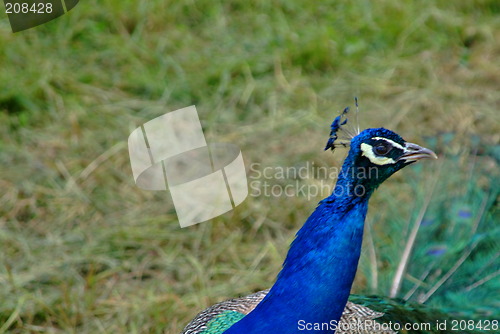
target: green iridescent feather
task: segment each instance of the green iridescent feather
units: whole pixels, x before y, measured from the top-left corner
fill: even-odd
[[[220,314],[216,316],[207,323],[207,328],[199,334],[219,334],[226,330],[230,327],[235,323],[243,318],[246,315],[235,311],[225,311]]]

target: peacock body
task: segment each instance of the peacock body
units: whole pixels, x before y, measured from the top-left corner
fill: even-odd
[[[184,330],[181,334],[215,334],[222,333],[253,310],[264,298],[270,290],[268,289],[244,297],[228,300],[214,305],[208,308],[197,315]],[[346,325],[339,328],[336,333],[338,334],[345,333],[355,333],[366,334],[370,333],[391,334],[395,332],[381,328],[373,328],[369,331],[362,331],[363,327],[359,326],[359,331],[346,330],[346,327],[350,329],[355,328],[361,322],[366,324],[370,323],[374,325],[374,319],[378,318],[384,315],[383,313],[374,311],[367,307],[357,304],[348,301],[343,312],[340,322]]]
[[[407,142],[397,134],[384,128],[365,129],[351,139],[349,151],[331,195],[320,202],[316,209],[297,233],[284,262],[283,267],[271,289],[259,292],[248,296],[219,303],[202,312],[184,328],[183,334],[232,334],[301,333],[310,331],[316,333],[395,333],[389,328],[376,328],[367,324],[384,315],[365,306],[348,302],[349,295],[357,268],[360,255],[364,225],[369,200],[375,189],[391,175],[408,165],[425,158],[438,158],[431,150]],[[325,149],[337,147],[337,133],[347,121],[342,121],[345,112],[332,122],[330,138]],[[365,324],[360,326],[347,326],[361,323]]]

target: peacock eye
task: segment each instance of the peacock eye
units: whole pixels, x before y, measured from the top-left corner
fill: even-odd
[[[381,155],[386,155],[392,148],[392,147],[386,144],[380,144],[376,146],[375,145],[374,150],[373,148],[375,154],[380,156]]]

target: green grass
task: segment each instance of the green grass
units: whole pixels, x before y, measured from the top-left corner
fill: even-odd
[[[141,191],[133,183],[126,144],[129,133],[144,122],[169,111],[196,104],[208,141],[235,142],[242,150],[247,167],[256,162],[266,166],[295,166],[314,161],[317,166],[339,166],[344,153],[322,153],[331,119],[357,95],[360,99],[362,127],[384,126],[397,131],[408,140],[434,146],[443,161],[409,168],[389,180],[374,196],[369,215],[373,248],[366,242],[354,290],[358,293],[388,294],[411,227],[422,208],[433,180],[440,176],[426,217],[436,223],[422,226],[399,293],[401,297],[411,290],[433,259],[425,254],[431,246],[445,246],[448,251],[429,275],[411,297],[423,296],[471,246],[466,234],[478,221],[477,234],[486,235],[460,268],[426,303],[451,308],[470,300],[479,305],[498,284],[498,277],[467,292],[461,291],[491,274],[498,265],[498,233],[491,224],[497,222],[499,117],[500,85],[500,8],[496,1],[357,1],[325,1],[320,5],[297,1],[141,1],[103,1],[83,1],[68,14],[45,25],[12,35],[5,15],[0,22],[0,189],[0,333],[178,333],[199,310],[221,300],[269,287],[278,273],[290,240],[321,198],[285,197],[250,197],[233,212],[188,229],[180,229],[169,193]],[[465,208],[473,217],[456,221],[458,212]],[[477,277],[470,272],[487,266]]]

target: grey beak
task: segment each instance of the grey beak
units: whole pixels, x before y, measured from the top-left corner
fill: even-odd
[[[427,148],[425,148],[413,143],[406,143],[405,146],[405,151],[403,155],[399,158],[406,161],[411,162],[417,161],[423,159],[436,159],[438,158],[436,154],[431,150]]]

